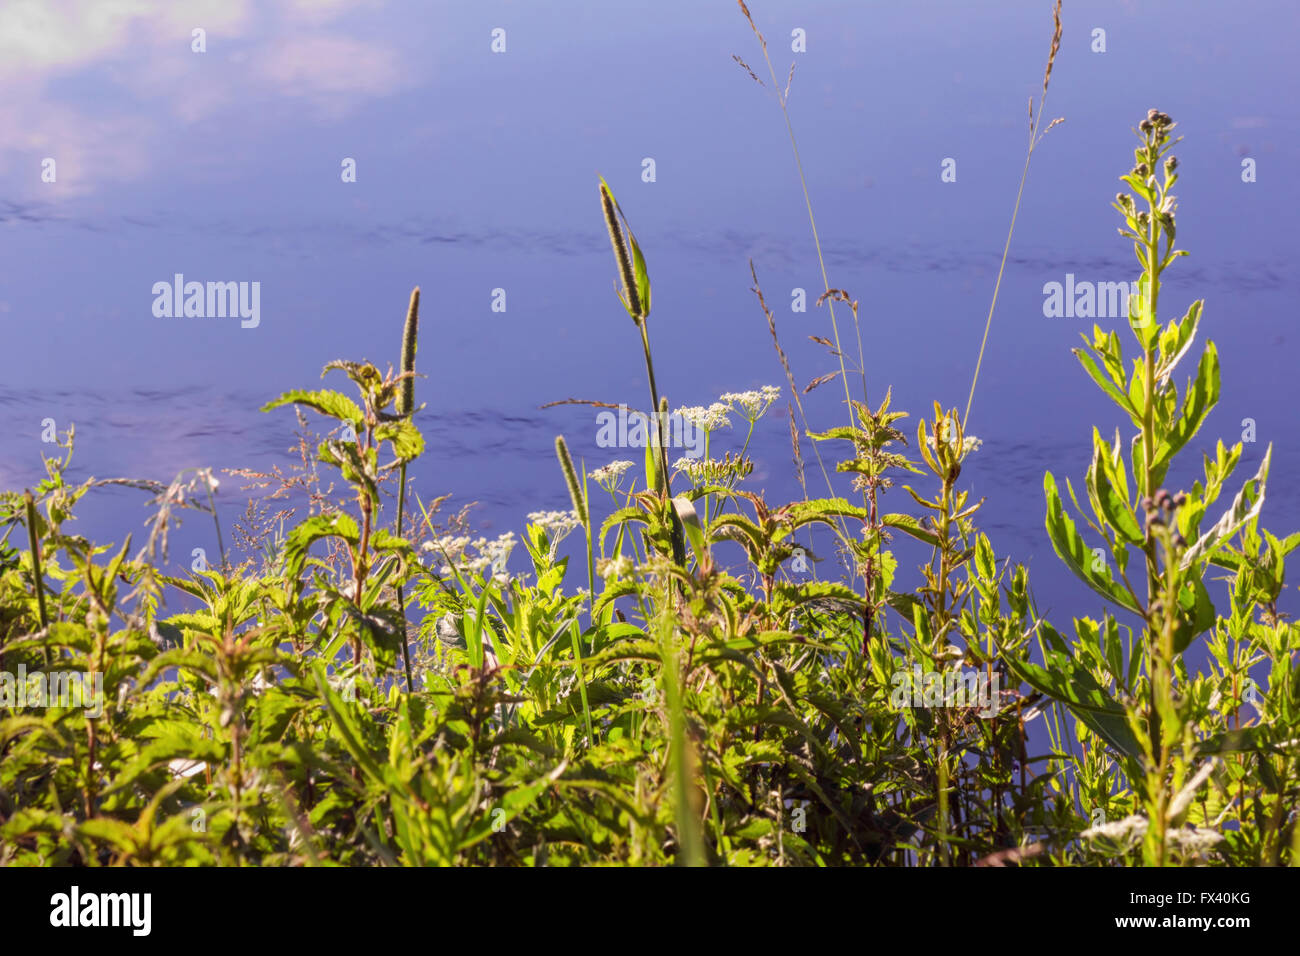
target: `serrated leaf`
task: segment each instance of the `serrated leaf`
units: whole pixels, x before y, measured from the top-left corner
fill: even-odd
[[[361,409],[347,396],[332,390],[290,390],[263,406],[260,411],[266,412],[288,404],[297,404],[312,408],[320,413],[338,420],[350,423],[356,428],[360,427],[364,419]]]

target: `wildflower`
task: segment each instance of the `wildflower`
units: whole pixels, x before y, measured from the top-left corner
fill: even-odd
[[[467,536],[444,535],[422,545],[422,550],[429,553],[437,553],[453,563],[458,563],[463,556],[466,548],[470,546],[472,540]],[[450,567],[444,565],[440,573],[446,575],[451,573]]]
[[[607,582],[626,577],[631,573],[633,565],[630,559],[622,554],[617,557],[609,559],[599,559],[597,566],[598,572]]]
[[[704,484],[719,484],[747,477],[753,471],[753,463],[749,458],[734,457],[728,452],[722,460],[683,457],[678,459],[673,465],[674,470],[685,474],[695,485]]]
[[[674,472],[684,473],[694,483],[698,483],[704,476],[709,461],[705,459],[694,459],[687,457],[682,457],[673,463]]]
[[[589,472],[589,476],[610,493],[616,492],[619,481],[625,472],[632,467],[633,462],[625,460],[616,460],[602,467]]]
[[[748,422],[752,424],[762,417],[781,394],[780,388],[776,386],[764,386],[760,389],[741,392],[729,392],[720,396],[720,401],[729,407],[738,410]]]
[[[546,531],[552,542],[553,548],[562,539],[579,526],[580,522],[576,511],[544,511],[532,512],[527,515],[529,523],[537,525]]]
[[[515,544],[515,535],[513,531],[507,531],[491,541],[481,537],[473,543],[478,556],[472,564],[472,570],[480,572],[492,567],[494,579],[504,582],[509,577],[505,569],[509,555]]]
[[[1148,825],[1147,817],[1139,815],[1131,815],[1120,820],[1101,824],[1084,831],[1079,835],[1085,839],[1104,839],[1129,848],[1134,847],[1145,836]],[[1189,855],[1202,856],[1225,838],[1216,831],[1188,826],[1181,828],[1170,828],[1166,834],[1167,843]]]
[[[982,445],[982,439],[972,436],[966,436],[963,439],[960,457],[963,458],[970,453],[979,449]],[[936,450],[936,442],[934,436],[927,436],[926,442],[931,450]],[[950,446],[955,447],[955,436],[946,440]]]
[[[730,410],[729,406],[721,403],[713,403],[707,408],[700,406],[691,406],[680,408],[676,412],[689,424],[708,432],[724,427],[730,427],[731,423],[726,413]]]
[[[423,544],[421,550],[427,553],[436,553],[446,560],[437,571],[442,577],[450,576],[454,573],[482,573],[491,568],[494,579],[503,582],[509,578],[505,568],[508,557],[516,542],[514,532],[507,532],[492,540],[482,537],[472,540],[466,535],[447,535]]]

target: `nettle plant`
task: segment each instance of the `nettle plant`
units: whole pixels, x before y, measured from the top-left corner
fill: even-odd
[[[1067,513],[1055,475],[1046,473],[1047,530],[1055,550],[1070,570],[1111,606],[1100,620],[1078,619],[1070,641],[1044,621],[1036,622],[1047,665],[1038,667],[1005,646],[1008,663],[1025,682],[1066,705],[1079,720],[1078,739],[1092,749],[1076,766],[1080,814],[1093,825],[1084,832],[1084,845],[1110,853],[1138,852],[1148,866],[1201,856],[1223,838],[1223,855],[1237,863],[1275,863],[1293,838],[1296,775],[1294,730],[1300,693],[1294,661],[1300,635],[1277,611],[1286,557],[1300,542],[1300,534],[1280,540],[1258,526],[1272,453],[1270,444],[1256,472],[1218,515],[1209,516],[1242,456],[1242,443],[1204,455],[1203,478],[1177,493],[1165,487],[1176,458],[1197,436],[1220,395],[1220,372],[1216,346],[1209,341],[1181,393],[1174,372],[1190,356],[1203,313],[1203,300],[1193,302],[1184,316],[1161,326],[1157,320],[1164,271],[1186,251],[1175,248],[1177,162],[1170,116],[1153,109],[1140,125],[1134,168],[1121,178],[1133,192],[1118,194],[1115,204],[1143,271],[1128,312],[1139,353],[1127,368],[1118,334],[1097,328],[1075,354],[1090,377],[1133,424],[1133,437],[1108,440],[1094,428],[1092,457],[1083,485],[1090,511],[1085,512],[1067,479],[1068,496],[1101,546],[1094,546]],[[1230,611],[1224,617],[1210,597],[1216,580],[1226,582]],[[1198,671],[1193,661],[1201,646],[1209,651],[1210,670]]]
[[[412,420],[410,384],[414,374],[414,332],[407,331],[403,351],[408,370],[384,376],[373,364],[339,360],[327,364],[322,376],[335,369],[345,372],[360,392],[361,406],[340,392],[329,390],[292,390],[264,406],[263,412],[289,404],[310,408],[341,423],[342,437],[326,439],[318,448],[319,461],[338,469],[355,493],[360,522],[344,511],[312,516],[295,527],[283,545],[287,574],[295,589],[292,599],[301,600],[304,568],[314,564],[332,570],[308,553],[315,543],[335,538],[342,543],[350,560],[350,575],[346,581],[335,581],[330,574],[316,575],[317,596],[327,620],[326,656],[345,640],[351,648],[353,666],[361,665],[363,647],[368,647],[381,667],[391,666],[399,650],[407,654],[404,608],[388,600],[388,588],[399,586],[417,562],[408,542],[378,525],[381,506],[379,481],[384,472],[398,470],[404,480],[406,464],[423,453],[424,439]],[[412,330],[419,303],[415,290],[407,327]],[[395,457],[381,465],[380,451],[386,449]],[[404,657],[409,691],[410,687],[409,657]]]

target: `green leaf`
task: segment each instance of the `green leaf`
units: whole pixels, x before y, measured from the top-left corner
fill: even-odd
[[[352,441],[331,440],[323,441],[318,450],[319,460],[339,467],[345,480],[352,484],[364,488],[372,501],[377,504],[379,500],[376,476],[377,465],[376,450],[373,446],[363,454]]]
[[[1071,350],[1085,370],[1098,386],[1122,409],[1126,412],[1137,427],[1141,427],[1141,417],[1119,384],[1115,383],[1098,365],[1093,356],[1083,349],[1076,348]]]
[[[1188,385],[1179,419],[1169,433],[1158,445],[1154,459],[1154,466],[1158,468],[1165,466],[1176,453],[1185,446],[1197,432],[1218,400],[1220,392],[1220,373],[1216,345],[1211,341],[1202,355],[1195,380]]]
[[[703,528],[698,514],[689,499],[679,495],[673,498],[672,502],[677,515],[684,528],[686,534],[690,541],[698,563],[702,564],[708,551]]]
[[[654,441],[647,440],[644,456],[644,462],[646,482],[646,487],[651,491],[657,493],[661,490],[661,476]]]
[[[1004,651],[1002,658],[1016,677],[1035,689],[1066,705],[1079,720],[1119,752],[1131,758],[1140,759],[1141,749],[1128,724],[1125,709],[1108,694],[1088,671],[1071,656],[1063,639],[1045,622],[1039,622],[1045,638],[1043,644],[1045,668]]]
[[[1194,639],[1215,624],[1216,612],[1203,581],[1197,578],[1184,583],[1183,589],[1179,595],[1179,610],[1174,631],[1174,648],[1179,653],[1184,652]]]
[[[1100,571],[1094,571],[1091,553],[1078,533],[1074,521],[1065,513],[1052,472],[1046,472],[1044,480],[1044,489],[1047,500],[1046,528],[1054,549],[1063,562],[1086,584],[1101,596],[1132,612],[1140,614],[1141,610],[1131,594],[1113,579],[1107,567]]]
[[[353,401],[343,394],[330,390],[291,390],[263,406],[260,411],[266,412],[291,403],[307,406],[329,417],[352,424],[356,428],[360,428],[364,419],[363,413]]]
[[[373,364],[368,362],[358,362],[347,360],[335,360],[328,363],[322,372],[322,378],[331,370],[343,370],[363,393],[368,393],[370,389],[380,386],[383,381],[383,376]]]
[[[900,513],[898,514],[887,514],[880,518],[882,524],[900,531],[910,536],[938,548],[940,542],[937,533],[926,529],[919,520],[912,516]]]
[[[1093,428],[1093,458],[1087,473],[1087,482],[1094,509],[1125,539],[1134,544],[1142,543],[1144,535],[1136,520],[1131,503],[1126,494],[1127,483],[1117,473],[1115,456],[1108,443],[1102,439],[1098,430]],[[1122,459],[1119,459],[1118,468],[1123,469]]]
[[[1185,552],[1181,564],[1182,569],[1186,570],[1195,562],[1204,558],[1211,558],[1217,549],[1228,542],[1242,526],[1258,517],[1265,498],[1265,490],[1271,459],[1272,447],[1270,443],[1255,477],[1245,483],[1228,510],[1211,529],[1206,532]]]
[[[1176,367],[1189,350],[1194,341],[1204,304],[1204,300],[1198,300],[1191,305],[1187,314],[1181,322],[1171,324],[1171,331],[1161,338],[1160,346],[1161,356],[1156,371],[1157,382],[1162,385],[1167,381]]]
[[[400,421],[385,422],[375,427],[374,436],[377,441],[387,441],[391,443],[395,454],[398,460],[406,462],[412,461],[423,453],[425,446],[424,439],[419,429],[408,418]]]
[[[651,290],[646,263],[640,246],[624,218],[623,223],[632,252],[634,272],[636,279],[639,299],[642,309],[643,317],[649,314],[651,306]]]
[[[318,515],[308,518],[292,529],[286,539],[285,548],[286,571],[291,580],[295,580],[302,574],[310,547],[317,541],[330,536],[336,536],[353,546],[359,545],[360,534],[354,519],[343,511],[330,515]]]

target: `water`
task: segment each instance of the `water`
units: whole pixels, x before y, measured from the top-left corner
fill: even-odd
[[[646,404],[638,335],[613,295],[615,272],[597,201],[597,172],[610,180],[646,252],[655,292],[650,326],[660,387],[676,405],[706,404],[723,392],[784,382],[748,273],[752,258],[800,384],[836,366],[807,335],[831,335],[825,309],[789,310],[794,287],[818,295],[821,278],[785,127],[775,103],[729,57],[766,72],[751,31],[732,3],[658,2],[607,4],[227,4],[181,14],[164,5],[113,30],[0,30],[0,74],[7,84],[0,141],[0,311],[6,360],[0,400],[0,487],[31,487],[42,475],[42,420],[78,427],[72,476],[170,478],[189,466],[266,468],[291,461],[293,413],[256,410],[285,388],[318,388],[320,367],[336,357],[395,363],[409,288],[423,287],[418,393],[429,450],[413,470],[418,493],[471,503],[480,533],[520,532],[526,512],[568,506],[551,441],[560,432],[590,468],[638,453],[597,448],[594,409],[539,406],[568,397]],[[1200,453],[1241,438],[1243,418],[1257,422],[1231,493],[1275,444],[1266,523],[1279,534],[1299,528],[1295,298],[1297,113],[1294,9],[1285,3],[1069,4],[1046,113],[1066,117],[1035,153],[969,427],[984,443],[964,472],[998,553],[1028,563],[1039,604],[1059,623],[1100,610],[1091,594],[1060,568],[1043,531],[1043,470],[1082,481],[1093,423],[1109,435],[1120,420],[1068,353],[1090,320],[1043,317],[1046,282],[1134,280],[1137,267],[1109,206],[1135,141],[1129,129],[1154,105],[1180,122],[1179,243],[1194,253],[1173,266],[1161,304],[1176,310],[1205,297],[1204,332],[1219,343],[1225,394],[1174,478],[1190,479]],[[923,416],[933,402],[964,407],[1024,156],[1027,97],[1039,92],[1051,29],[1050,4],[757,2],[750,7],[767,35],[781,83],[795,60],[790,106],[833,285],[860,300],[870,398],[892,385],[896,406]],[[154,317],[152,285],[179,273],[192,280],[260,282],[260,321]],[[771,415],[757,429],[751,487],[778,501],[797,497],[785,420]],[[141,530],[143,494],[114,488],[87,498],[78,532],[103,541]],[[814,429],[843,422],[842,389],[830,383],[805,399]],[[211,524],[193,516],[173,536],[174,561],[212,543]],[[244,506],[233,477],[219,495],[227,527]],[[189,51],[192,27],[207,26],[207,53]],[[58,182],[39,181],[44,156],[58,160]],[[1241,182],[1242,157],[1258,161],[1258,182]],[[1090,52],[1092,28],[1106,29],[1107,53]],[[506,29],[506,53],[490,52],[492,28]],[[794,28],[807,31],[807,53],[789,51]],[[943,159],[957,160],[957,182],[940,182]],[[341,182],[343,159],[356,159],[357,182]],[[506,312],[491,311],[493,289],[505,289]],[[640,180],[645,158],[655,160],[656,182]],[[909,510],[900,490],[885,505]]]

